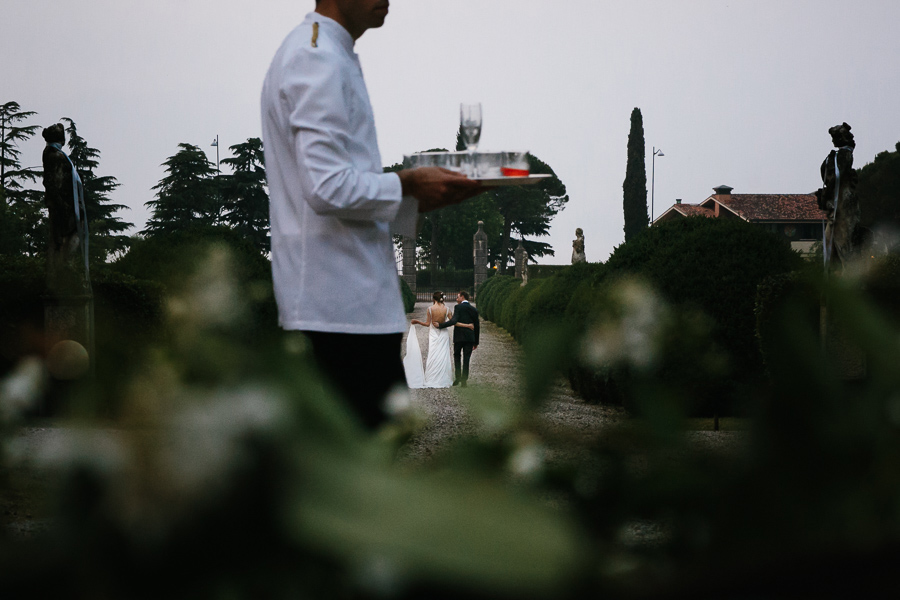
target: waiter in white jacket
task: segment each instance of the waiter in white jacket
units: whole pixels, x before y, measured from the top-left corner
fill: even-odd
[[[460,174],[438,168],[423,168],[384,174],[378,146],[373,114],[354,43],[367,29],[381,27],[388,13],[388,0],[316,0],[316,10],[289,34],[274,57],[264,82],[261,104],[265,159],[270,198],[273,278],[281,328],[306,332],[318,364],[347,398],[366,426],[375,427],[384,420],[383,399],[392,386],[405,383],[400,354],[401,334],[407,327],[393,251],[392,233],[414,236],[418,214],[461,202],[483,191],[480,185]]]

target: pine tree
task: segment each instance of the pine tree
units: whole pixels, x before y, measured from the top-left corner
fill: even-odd
[[[23,126],[18,124],[37,114],[32,111],[23,111],[17,102],[8,102],[0,106],[0,187],[7,201],[15,201],[24,189],[24,181],[35,182],[40,175],[38,171],[32,168],[22,168],[19,161],[20,153],[18,143],[29,140],[39,129],[38,125]]]
[[[109,195],[120,186],[114,176],[97,176],[95,171],[99,165],[100,151],[90,147],[78,133],[76,123],[70,118],[60,119],[67,123],[66,131],[68,139],[67,152],[78,172],[83,184],[85,207],[88,217],[89,243],[91,258],[99,262],[106,262],[110,257],[127,249],[130,241],[129,237],[121,234],[130,228],[133,224],[122,221],[115,213],[129,207],[118,204],[112,204]]]
[[[21,125],[36,113],[32,111],[23,111],[17,102],[8,102],[0,106],[0,221],[0,254],[37,256],[46,244],[46,217],[41,202],[41,192],[27,187],[29,183],[34,185],[41,174],[36,168],[21,167],[19,144],[32,138],[40,127],[36,125]]]
[[[513,231],[521,236],[549,236],[549,223],[563,209],[568,200],[566,187],[548,164],[528,153],[529,170],[533,174],[549,174],[553,176],[534,185],[497,187],[488,192],[503,219],[503,227],[500,251],[500,259],[501,269],[505,272],[507,265],[517,243],[512,237]],[[549,244],[525,240],[524,245],[532,257],[555,254]]]
[[[178,152],[163,163],[166,168],[167,175],[153,188],[156,192],[156,199],[145,203],[153,212],[142,233],[149,236],[169,233],[191,227],[216,225],[219,221],[221,207],[217,193],[216,168],[198,146],[182,143]]]
[[[220,177],[220,188],[223,204],[223,222],[250,240],[262,253],[267,253],[270,249],[268,198],[262,139],[250,138],[246,142],[229,147],[234,156],[220,161],[233,169],[233,174]]]
[[[645,158],[645,144],[641,112],[639,108],[634,108],[631,115],[631,126],[628,139],[626,175],[623,185],[623,191],[624,233],[626,242],[640,233],[648,227],[649,221],[647,206],[647,196]]]

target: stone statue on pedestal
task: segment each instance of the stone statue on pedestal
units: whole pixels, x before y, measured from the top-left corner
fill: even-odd
[[[89,280],[85,261],[80,260],[84,254],[82,217],[84,209],[82,184],[76,170],[62,148],[65,143],[65,132],[62,124],[55,124],[43,130],[42,134],[47,144],[42,155],[45,204],[48,210],[50,231],[47,260],[47,286],[52,293],[65,293],[80,292],[85,282]]]
[[[826,269],[834,261],[843,268],[853,253],[860,215],[860,210],[855,190],[857,182],[857,174],[853,167],[853,154],[855,144],[850,125],[843,123],[828,129],[835,149],[831,151],[820,167],[820,173],[824,186],[815,192],[819,208],[827,212],[827,222],[823,250]]]
[[[528,255],[526,250],[523,245],[523,241],[520,239],[517,247],[515,251],[515,277],[522,280],[522,285],[526,285],[528,276],[527,269],[527,263]]]
[[[573,242],[573,250],[571,262],[573,264],[586,262],[583,232],[581,228],[577,228],[575,232],[576,238]]]
[[[855,143],[850,126],[846,122],[828,129],[835,149],[831,151],[820,167],[820,173],[824,186],[815,192],[819,208],[827,212],[823,249],[823,253],[826,273],[843,269],[852,258],[856,245],[857,231],[860,218],[860,210],[856,194],[857,174],[853,167],[853,153]],[[820,340],[829,364],[845,380],[865,378],[867,371],[867,358],[865,352],[846,334],[844,322],[829,306],[829,297],[825,295],[820,308]]]
[[[94,348],[93,301],[88,262],[88,221],[85,209],[82,182],[73,163],[63,150],[65,142],[65,131],[62,124],[55,124],[43,130],[42,135],[47,143],[42,156],[44,173],[45,203],[48,210],[50,227],[47,258],[47,288],[44,296],[45,324],[44,334],[47,347],[48,368],[55,377],[62,379],[77,378],[88,368],[93,373],[95,367]],[[54,369],[54,363],[66,364],[68,355],[83,356],[84,369]]]
[[[484,229],[484,222],[479,220],[477,232],[473,235],[473,255],[474,277],[474,289],[477,298],[479,286],[487,280],[488,262],[488,237]]]

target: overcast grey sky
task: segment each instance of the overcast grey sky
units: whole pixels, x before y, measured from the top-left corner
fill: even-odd
[[[549,240],[558,254],[541,262],[568,263],[575,227],[584,228],[588,261],[602,261],[622,240],[622,192],[631,108],[642,109],[647,147],[648,205],[653,145],[666,153],[656,160],[655,206],[657,215],[679,198],[695,204],[709,195],[713,186],[727,183],[738,193],[807,193],[819,187],[818,167],[832,146],[826,129],[845,120],[853,126],[857,168],[900,141],[900,34],[900,3],[895,0],[619,0],[393,0],[385,27],[368,32],[357,44],[372,99],[384,164],[398,162],[404,153],[454,144],[460,101],[482,101],[484,122],[482,149],[528,149],[553,167],[569,190],[570,202],[554,222]],[[133,208],[121,216],[141,228],[148,215],[144,205],[164,172],[160,165],[183,142],[199,145],[215,160],[211,141],[219,134],[223,159],[229,146],[260,135],[259,90],[270,59],[282,39],[314,6],[313,0],[156,0],[147,3],[128,0],[4,0],[0,12],[0,103],[13,100],[40,114],[33,122],[46,126],[65,116],[75,120],[83,137],[102,152],[100,173],[117,177],[122,184],[113,200]],[[39,136],[23,148],[25,166],[39,165],[43,142]]]

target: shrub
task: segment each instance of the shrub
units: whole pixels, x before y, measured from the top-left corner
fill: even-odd
[[[539,282],[530,282],[527,286],[523,286],[521,280],[515,280],[515,285],[509,289],[499,306],[499,315],[497,320],[497,324],[504,328],[515,338],[520,339],[517,334],[516,328],[517,314],[519,306],[529,292],[537,286]]]
[[[529,332],[546,326],[563,325],[579,325],[570,321],[567,309],[574,294],[584,282],[591,282],[598,273],[606,271],[603,263],[579,263],[560,270],[546,279],[538,280],[541,285],[534,287],[522,304],[516,319],[516,327],[517,335],[526,340]]]
[[[1,257],[0,262],[0,375],[6,372],[23,356],[42,352],[39,332],[43,330],[44,310],[42,295],[45,289],[45,265],[42,260],[23,257]]]
[[[401,276],[399,279],[402,298],[405,312],[408,313],[413,312],[415,308],[416,296],[404,279]]]
[[[151,237],[135,242],[125,256],[111,265],[111,269],[137,279],[153,281],[163,286],[167,294],[176,294],[182,292],[203,260],[207,258],[212,248],[227,248],[232,274],[241,289],[240,298],[248,303],[248,319],[242,323],[242,331],[246,340],[262,343],[278,331],[277,309],[272,284],[271,263],[263,256],[252,242],[233,230],[222,227],[196,227],[172,234]]]
[[[660,291],[665,299],[677,307],[694,307],[712,319],[714,340],[727,352],[737,378],[752,377],[760,373],[761,361],[755,334],[756,327],[754,309],[757,286],[766,277],[803,268],[803,259],[787,243],[759,227],[739,220],[715,219],[695,217],[661,223],[649,229],[630,243],[618,247],[607,262],[610,271],[623,271],[643,276]]]
[[[493,283],[486,294],[487,298],[482,299],[479,310],[485,319],[500,324],[502,307],[507,297],[516,287],[520,286],[521,281],[511,276],[496,276],[489,281]]]

